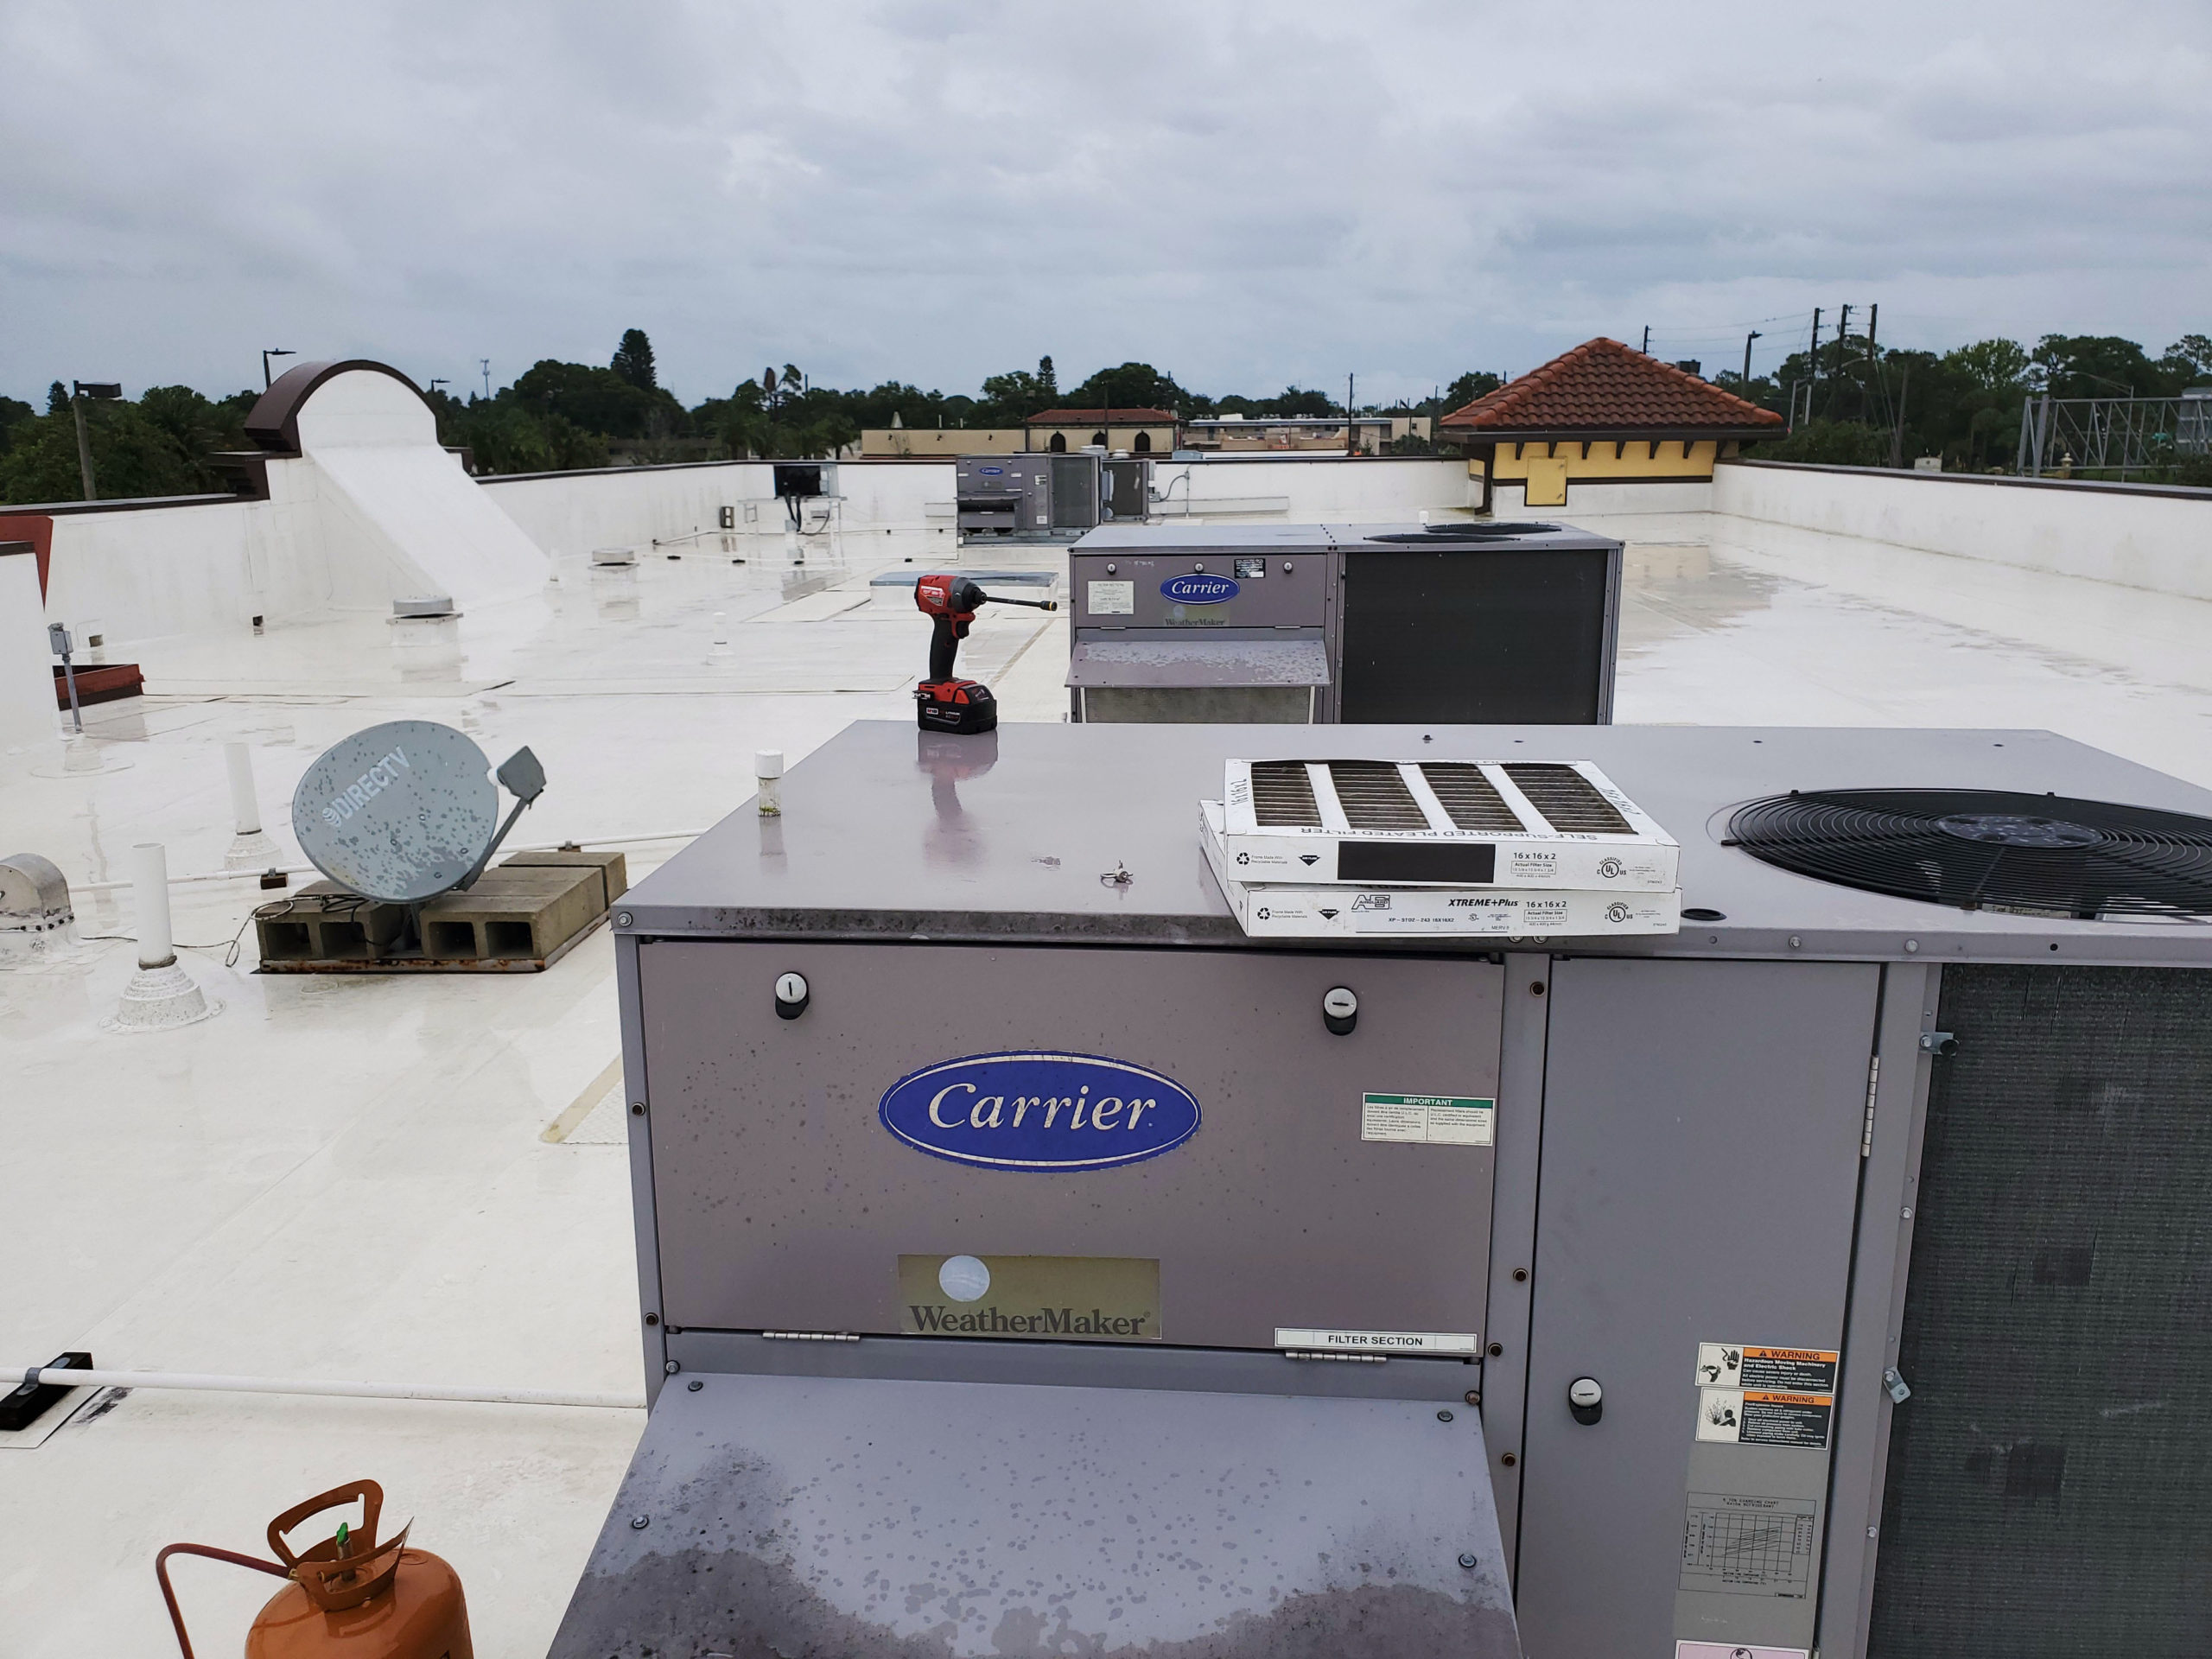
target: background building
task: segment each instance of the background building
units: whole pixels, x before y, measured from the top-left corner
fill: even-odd
[[[1600,336],[1441,417],[1436,435],[1440,443],[1466,451],[1471,474],[1484,479],[1483,507],[1487,510],[1500,483],[1521,486],[1528,508],[1564,506],[1575,483],[1711,482],[1716,461],[1736,454],[1743,442],[1780,433],[1783,419],[1686,372]]]
[[[1026,448],[1037,451],[1065,452],[1095,445],[1114,451],[1166,455],[1176,448],[1178,421],[1174,411],[1153,408],[1072,409],[1057,407],[1027,417]]]

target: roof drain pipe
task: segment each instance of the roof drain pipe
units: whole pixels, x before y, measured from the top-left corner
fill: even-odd
[[[572,1391],[453,1385],[390,1383],[359,1381],[287,1380],[208,1374],[79,1369],[48,1365],[0,1368],[0,1377],[20,1376],[25,1382],[76,1387],[144,1389],[328,1397],[643,1410],[646,1404],[641,1394]]]

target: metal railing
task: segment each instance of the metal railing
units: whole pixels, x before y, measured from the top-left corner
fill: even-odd
[[[2212,395],[2192,393],[2173,397],[2027,398],[2022,410],[2016,471],[2023,476],[2086,475],[2127,480],[2131,474],[2157,474],[2181,457],[2212,454]]]

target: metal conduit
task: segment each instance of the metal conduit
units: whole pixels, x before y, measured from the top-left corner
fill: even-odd
[[[26,1383],[67,1387],[106,1387],[353,1398],[642,1410],[646,1407],[643,1395],[442,1384],[392,1383],[362,1381],[288,1380],[207,1374],[71,1368],[52,1365],[0,1368],[0,1375],[16,1375]]]

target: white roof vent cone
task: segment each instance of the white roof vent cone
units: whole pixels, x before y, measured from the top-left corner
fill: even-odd
[[[116,1013],[102,1027],[112,1033],[130,1034],[174,1029],[203,1021],[221,1010],[221,1001],[207,995],[177,960],[173,943],[165,849],[159,843],[141,843],[134,849],[132,860],[134,925],[137,938],[138,969],[123,990]]]

